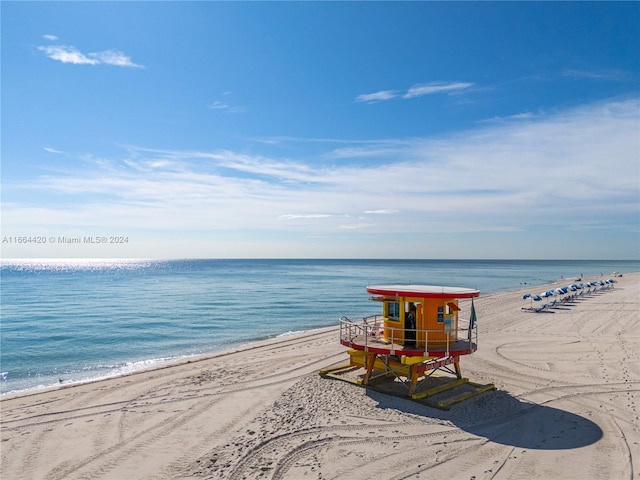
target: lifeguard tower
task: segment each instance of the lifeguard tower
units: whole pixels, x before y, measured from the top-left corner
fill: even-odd
[[[377,285],[366,287],[371,300],[381,303],[382,313],[368,316],[357,322],[344,316],[340,320],[340,343],[349,348],[349,364],[321,370],[322,375],[346,380],[345,372],[364,368],[364,373],[354,382],[365,386],[386,378],[405,385],[408,396],[414,399],[427,398],[464,385],[464,392],[445,401],[437,401],[434,406],[445,409],[456,403],[496,387],[476,384],[461,376],[460,357],[477,351],[478,338],[475,309],[472,300],[480,295],[478,290],[466,288],[423,285]],[[453,381],[443,382],[432,388],[420,388],[439,369],[456,376]],[[459,321],[459,299],[472,299],[470,320],[461,325]]]

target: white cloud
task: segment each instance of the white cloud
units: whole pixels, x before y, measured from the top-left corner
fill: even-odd
[[[327,214],[306,214],[302,215],[298,214],[283,214],[285,215],[280,215],[280,217],[279,218],[287,220],[306,219],[330,218],[333,215]]]
[[[94,53],[89,53],[89,56],[96,59],[99,63],[116,66],[124,67],[143,68],[142,66],[134,63],[131,58],[127,56],[123,53],[118,51],[110,50]]]
[[[61,151],[50,147],[43,147],[43,149],[47,152],[57,154],[62,154],[65,153]]]
[[[236,234],[246,240],[252,235],[291,239],[302,234],[327,240],[333,235],[373,235],[378,237],[404,231],[407,235],[389,237],[398,252],[409,255],[405,242],[418,242],[433,235],[476,234],[515,235],[530,229],[545,228],[560,239],[555,244],[584,241],[589,232],[637,232],[640,147],[638,137],[640,100],[594,104],[553,115],[541,115],[484,124],[477,129],[445,138],[400,139],[387,141],[382,161],[372,162],[361,154],[364,141],[354,142],[354,162],[328,162],[325,154],[320,163],[310,159],[285,159],[227,151],[155,150],[129,147],[126,159],[85,160],[90,166],[73,173],[61,172],[4,187],[3,228],[13,230],[65,226],[179,232],[186,238],[198,231],[218,235]],[[371,148],[377,152],[385,141],[371,140]],[[332,247],[337,250],[346,244],[343,238]],[[306,249],[304,239],[298,239],[300,251]],[[30,203],[20,203],[15,198],[31,198]]]
[[[84,54],[74,47],[62,45],[52,45],[50,46],[41,46],[37,48],[44,53],[47,57],[65,63],[69,63],[79,65],[97,65],[102,64],[122,67],[145,68],[133,62],[130,57],[121,52],[113,50]]]
[[[398,146],[394,143],[392,144],[377,144],[357,146],[338,148],[331,151],[325,155],[329,158],[333,158],[337,159],[342,158],[355,158],[359,157],[364,158],[369,158],[387,156],[398,151]]]
[[[219,110],[224,111],[227,113],[235,114],[240,113],[245,113],[247,109],[243,106],[235,105],[231,105],[228,103],[220,101],[216,101],[207,107],[213,110]],[[231,94],[231,92],[224,92],[223,95],[227,96]]]
[[[456,93],[473,86],[473,83],[465,82],[441,83],[443,82],[433,82],[431,83],[421,84],[415,85],[409,88],[402,98],[409,99],[431,94],[447,93],[451,94]],[[394,90],[384,90],[378,92],[358,95],[355,99],[356,102],[373,103],[390,100],[399,97],[398,93]]]
[[[562,71],[562,76],[570,78],[580,79],[597,80],[622,81],[628,79],[628,75],[626,72],[619,70],[605,70],[591,71],[572,69],[567,68]]]
[[[398,212],[398,210],[390,209],[381,209],[377,210],[368,210],[363,213],[367,214],[380,215],[384,215],[393,214]]]
[[[215,102],[208,107],[211,109],[228,109],[229,107],[229,105],[225,103],[218,101]]]
[[[41,46],[37,48],[42,51],[50,58],[65,63],[80,64],[95,65],[99,63],[95,58],[91,58],[83,54],[73,47],[60,45],[54,46]]]
[[[466,82],[444,83],[439,83],[436,82],[432,83],[423,84],[412,86],[402,98],[408,99],[432,94],[443,93],[450,93],[469,88],[475,84]]]
[[[392,90],[383,90],[385,91],[374,92],[376,93],[363,94],[359,95],[355,98],[355,102],[361,102],[372,103],[389,100],[397,97],[397,93]]]
[[[340,225],[338,228],[341,230],[354,230],[365,229],[371,226],[371,224],[361,223],[362,224],[358,224]]]
[[[43,38],[50,41],[54,41],[58,40],[58,37],[54,35],[45,34],[44,36],[43,34]]]

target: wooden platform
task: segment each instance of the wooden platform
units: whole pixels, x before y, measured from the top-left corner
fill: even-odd
[[[431,357],[456,356],[471,354],[477,350],[477,343],[464,339],[459,339],[447,345],[429,345],[427,348],[388,342],[379,335],[367,335],[364,334],[346,338],[341,337],[340,341],[342,345],[358,350],[375,353],[383,355],[410,356],[427,356]]]

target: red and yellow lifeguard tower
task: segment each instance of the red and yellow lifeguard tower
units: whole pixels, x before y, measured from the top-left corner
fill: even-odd
[[[477,351],[478,339],[475,309],[472,300],[481,294],[478,290],[466,288],[424,285],[377,285],[366,287],[371,300],[382,303],[382,314],[369,315],[358,322],[343,316],[340,320],[340,343],[349,348],[350,364],[321,370],[322,375],[340,378],[342,371],[364,368],[364,374],[358,378],[357,383],[367,385],[378,379],[391,378],[404,384],[410,397],[416,399],[429,397],[465,384],[467,388],[463,394],[445,402],[438,402],[435,406],[446,409],[452,404],[493,388],[495,386],[474,384],[461,376],[460,357]],[[437,370],[443,370],[455,375],[456,379],[419,392],[419,385]],[[461,325],[459,317],[459,300],[471,298],[472,302],[469,321]]]

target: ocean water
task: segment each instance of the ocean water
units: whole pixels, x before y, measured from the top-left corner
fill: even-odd
[[[367,285],[396,283],[442,285],[475,288],[486,294],[548,283],[555,280],[640,271],[640,261],[432,260],[3,260],[0,272],[0,394],[117,375],[187,356],[213,352],[266,338],[333,325],[344,315],[355,318],[378,312],[379,305],[370,303],[365,289]]]

